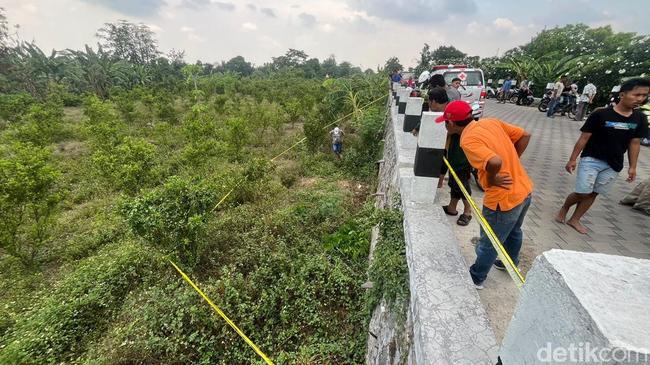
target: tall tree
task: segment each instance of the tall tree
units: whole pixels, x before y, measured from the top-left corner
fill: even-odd
[[[391,73],[395,70],[401,70],[404,68],[403,67],[400,63],[398,58],[396,57],[392,57],[388,59],[387,59],[385,63],[384,70],[386,72]]]
[[[430,56],[430,60],[437,64],[442,64],[440,65],[449,64],[454,64],[461,63],[465,62],[467,55],[454,47],[455,46],[441,46],[431,52]]]
[[[432,57],[429,44],[425,43],[421,51],[420,52],[420,59],[418,64],[414,70],[416,74],[417,75],[418,75],[424,71],[429,69],[431,66]]]
[[[288,67],[296,67],[301,65],[307,60],[308,56],[304,51],[300,50],[293,49],[289,49],[283,56],[275,57],[271,58],[273,59],[272,66],[276,69]]]
[[[243,56],[237,56],[232,58],[226,62],[222,64],[223,71],[228,72],[232,72],[237,73],[243,76],[248,76],[253,73],[254,69],[251,63],[247,62]]]
[[[128,61],[135,64],[148,64],[155,60],[160,53],[157,47],[157,42],[152,31],[144,23],[137,24],[131,23],[125,20],[120,20],[116,23],[105,23],[104,27],[98,30],[97,35],[103,42],[101,44],[103,49],[110,53],[116,59]]]

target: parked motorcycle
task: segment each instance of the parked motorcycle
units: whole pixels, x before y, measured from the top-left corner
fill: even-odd
[[[567,96],[563,96],[569,100],[567,100],[561,103],[555,109],[555,114],[559,113],[562,115],[566,115],[570,118],[574,120],[577,106],[574,98]],[[547,112],[550,101],[551,100],[552,90],[549,90],[543,97],[538,107],[539,112]]]
[[[534,97],[531,90],[527,89],[523,91],[520,90],[517,94],[510,97],[510,102],[512,103],[516,103],[519,105],[529,106],[530,104],[531,106],[534,101]]]
[[[486,86],[486,99],[495,98],[496,98],[497,94],[497,93],[492,87],[488,86]]]

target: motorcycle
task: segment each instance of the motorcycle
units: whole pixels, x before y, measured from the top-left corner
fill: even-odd
[[[555,113],[561,113],[562,116],[566,114],[569,118],[574,119],[576,111],[577,105],[575,101],[575,97],[567,96],[565,94],[563,102],[556,106]],[[538,110],[541,112],[547,112],[549,104],[551,100],[552,90],[548,90],[543,97],[538,106]]]
[[[510,102],[519,105],[529,106],[530,105],[534,102],[534,98],[531,90],[529,89],[525,89],[527,90],[521,90],[516,94],[511,96],[510,98]]]
[[[490,86],[486,86],[486,99],[495,98],[496,98],[497,94],[495,90],[491,87]]]

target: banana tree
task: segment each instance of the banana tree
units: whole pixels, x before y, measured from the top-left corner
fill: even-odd
[[[86,44],[85,51],[80,51],[68,50],[67,53],[74,57],[75,61],[74,67],[69,68],[68,77],[72,80],[85,86],[85,88],[92,90],[96,95],[104,99],[108,97],[108,91],[111,86],[128,86],[129,82],[129,63],[122,60],[115,61],[108,52],[103,51],[101,45],[96,52]]]

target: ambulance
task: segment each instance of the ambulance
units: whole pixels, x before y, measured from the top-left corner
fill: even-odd
[[[465,101],[472,106],[473,112],[475,119],[481,118],[483,115],[485,101],[487,93],[482,69],[468,67],[467,65],[451,65],[443,65],[433,66],[430,75],[441,74],[444,78],[447,85],[451,85],[453,79],[458,77],[461,81],[461,87],[458,89],[461,95],[461,100]]]

